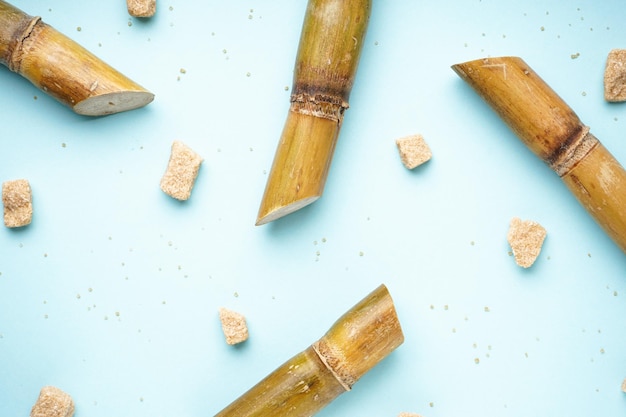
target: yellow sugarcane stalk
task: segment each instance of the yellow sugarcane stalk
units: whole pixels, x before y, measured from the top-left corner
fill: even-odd
[[[371,0],[309,0],[303,25],[295,66],[290,108],[274,159],[258,214],[256,224],[261,225],[282,217],[312,203],[322,195],[345,111],[348,107],[349,96],[353,85],[371,11]]]
[[[302,352],[294,356],[274,371],[216,415],[216,417],[307,417],[314,415],[338,396],[347,391],[368,371],[403,343],[404,338],[391,297],[386,287],[381,285],[338,319],[325,335]]]
[[[580,202],[621,249],[626,253],[626,172],[621,165],[580,120],[571,108],[519,57],[498,57],[481,59],[454,65],[453,70],[475,90],[496,112],[531,150],[554,170]]]
[[[129,79],[69,38],[42,21],[40,17],[33,17],[4,1],[0,0],[0,63],[27,79],[37,87],[71,108],[78,114],[97,116],[115,113],[142,107],[154,100],[154,94]]]

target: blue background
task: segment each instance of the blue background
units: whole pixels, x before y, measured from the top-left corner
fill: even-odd
[[[468,415],[493,416],[565,415],[624,416],[626,396],[619,388],[626,375],[626,257],[589,216],[551,170],[535,157],[449,66],[485,56],[520,56],[561,96],[619,161],[626,161],[626,105],[604,102],[602,77],[608,51],[626,47],[626,4],[620,0],[415,2],[375,0],[361,62],[323,199],[273,224],[253,226],[288,107],[294,61],[306,2],[289,0],[159,1],[156,17],[144,21],[128,17],[124,2],[14,1],[14,5],[54,26],[157,95],[155,101],[143,109],[101,118],[80,117],[4,67],[0,68],[0,181],[27,178],[33,190],[34,222],[20,231],[0,227],[0,416],[26,416],[44,385],[55,385],[73,395],[77,417],[212,416],[291,356],[318,339],[337,318],[382,282],[393,295],[406,338],[401,347],[318,415],[323,416],[395,416],[402,411],[418,412],[427,417]],[[182,140],[205,158],[190,201],[180,203],[160,192],[159,184],[174,139]],[[540,222],[549,231],[540,258],[526,271],[515,264],[506,241],[509,220],[515,216]],[[411,172],[401,165],[394,139],[421,132],[433,151],[433,160]],[[251,339],[234,348],[225,344],[216,311],[221,305],[247,315]]]

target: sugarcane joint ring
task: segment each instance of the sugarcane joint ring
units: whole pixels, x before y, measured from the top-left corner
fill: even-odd
[[[332,120],[338,123],[342,121],[344,112],[349,106],[348,102],[336,96],[320,94],[314,94],[300,93],[291,95],[291,111],[316,117]]]
[[[7,61],[7,66],[11,71],[19,73],[21,65],[23,53],[23,44],[26,39],[31,35],[37,24],[41,21],[41,17],[36,16],[30,19],[27,24],[20,28],[21,32],[17,37],[9,53]]]

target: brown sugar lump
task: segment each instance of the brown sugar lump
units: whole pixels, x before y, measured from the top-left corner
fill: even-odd
[[[544,241],[547,234],[545,228],[535,221],[527,220],[523,221],[516,217],[511,220],[509,230],[507,234],[507,239],[511,247],[516,263],[520,266],[526,268],[531,267],[539,255]]]
[[[151,17],[155,14],[156,10],[156,0],[127,0],[127,9],[129,14],[134,17],[143,17],[141,18]]]
[[[431,159],[432,153],[428,145],[421,134],[413,135],[397,139],[396,143],[402,163],[409,169],[413,169]]]
[[[189,199],[193,187],[201,164],[204,159],[186,145],[180,141],[174,141],[171,147],[171,153],[167,168],[160,182],[160,187],[165,193],[174,198],[183,201]]]
[[[40,394],[35,404],[31,410],[30,417],[71,417],[74,413],[74,403],[70,395],[58,388],[51,386],[46,386],[41,389]]]
[[[625,378],[622,383],[621,388],[621,389],[625,394],[626,392],[626,378]]]
[[[4,207],[4,223],[6,227],[13,228],[22,227],[31,223],[33,211],[32,204],[32,195],[30,186],[28,181],[24,179],[7,181],[2,184],[2,200]]]
[[[246,320],[244,316],[234,311],[222,307],[219,310],[219,316],[221,323],[222,329],[226,339],[226,344],[233,345],[246,341],[248,338],[248,330]]]
[[[605,100],[611,102],[619,102],[626,101],[626,49],[612,49],[608,55],[604,75],[604,90]]]

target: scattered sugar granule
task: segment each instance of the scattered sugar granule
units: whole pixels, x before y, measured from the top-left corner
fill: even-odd
[[[432,153],[429,147],[421,134],[417,134],[397,139],[396,143],[402,163],[409,169],[413,169],[431,159]]]
[[[509,230],[507,234],[507,239],[511,247],[516,263],[522,267],[527,268],[533,265],[541,250],[546,234],[545,228],[535,221],[527,220],[523,221],[516,217],[511,220]]]
[[[189,199],[195,181],[201,164],[204,159],[186,145],[179,141],[174,141],[171,147],[171,153],[167,168],[161,180],[160,185],[161,189],[167,194],[172,197],[179,200],[185,200]]]
[[[30,417],[71,417],[74,413],[74,403],[70,395],[58,388],[51,386],[46,386],[41,389],[40,394],[35,404],[31,410]]]
[[[127,0],[127,9],[129,14],[134,17],[151,17],[155,14],[156,10],[156,0]]]
[[[621,388],[624,393],[626,393],[626,379],[624,379],[622,383]]]
[[[402,412],[398,414],[398,417],[423,417],[419,414],[406,412]]]
[[[32,204],[32,195],[30,186],[28,181],[24,179],[7,181],[2,184],[2,200],[4,207],[4,223],[6,227],[13,228],[26,226],[31,223],[33,211]]]
[[[604,90],[605,100],[611,102],[619,102],[626,101],[626,49],[612,49],[608,55],[604,75]]]
[[[222,307],[219,310],[219,316],[224,334],[226,339],[226,344],[233,345],[246,341],[248,338],[248,330],[245,317],[238,313]]]

